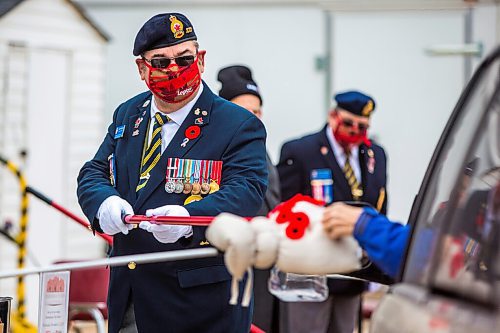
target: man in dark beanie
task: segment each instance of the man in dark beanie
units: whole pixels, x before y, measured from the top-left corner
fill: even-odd
[[[78,198],[83,211],[95,230],[114,236],[112,256],[201,248],[210,246],[205,237],[205,227],[157,224],[145,221],[136,229],[122,221],[123,215],[171,216],[175,217],[204,216],[215,216],[222,212],[229,212],[241,216],[255,216],[262,206],[267,183],[265,140],[265,128],[260,120],[243,109],[213,94],[201,78],[205,64],[205,50],[200,50],[193,25],[182,13],[166,13],[154,16],[145,23],[136,35],[133,51],[139,74],[149,90],[126,101],[117,108],[105,138],[94,158],[83,166],[78,177]],[[130,262],[126,267],[111,267],[109,291],[109,332],[159,332],[192,333],[249,332],[252,308],[230,305],[231,276],[225,267],[223,256],[149,264]]]
[[[348,91],[334,95],[336,105],[330,111],[326,125],[318,132],[285,143],[282,147],[278,170],[280,178],[283,201],[298,193],[312,196],[328,205],[335,201],[362,201],[370,204],[383,214],[386,214],[387,201],[386,188],[386,157],[384,149],[369,139],[368,134],[371,116],[375,109],[375,101],[369,96],[358,91]],[[360,281],[328,279],[330,295],[325,302],[287,303],[287,325],[291,333],[307,332],[312,333],[353,333],[360,302],[360,296],[366,285]]]
[[[260,118],[262,117],[262,98],[258,87],[255,81],[253,80],[251,71],[248,67],[240,65],[236,65],[222,68],[216,76],[222,85],[218,95],[246,109]],[[270,270],[264,270],[254,269],[254,304],[253,323],[258,327],[268,333],[279,332],[279,300],[268,292],[267,284],[270,274]],[[258,215],[266,216],[281,200],[278,174],[275,167],[267,154],[267,167],[269,175],[268,186],[265,196],[263,205],[259,211]]]

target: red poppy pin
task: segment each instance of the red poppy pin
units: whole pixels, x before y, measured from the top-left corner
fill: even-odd
[[[201,131],[199,126],[193,125],[187,128],[185,132],[185,136],[189,139],[192,140],[196,138],[200,135]]]

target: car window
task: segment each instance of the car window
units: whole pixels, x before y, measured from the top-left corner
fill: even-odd
[[[414,230],[405,268],[404,281],[439,288],[451,292],[478,298],[483,301],[488,301],[492,297],[495,271],[498,281],[498,245],[492,244],[494,238],[498,244],[498,228],[492,226],[498,224],[498,215],[491,213],[487,219],[488,197],[496,197],[500,164],[500,95],[499,91],[500,61],[497,52],[497,58],[482,69],[471,82],[446,128],[425,179],[419,195],[421,201],[415,205],[416,213],[412,212]],[[483,210],[485,215],[482,222],[480,221]],[[494,213],[496,208],[490,208]]]
[[[480,132],[477,144],[468,156],[466,165],[458,180],[455,192],[454,204],[447,216],[442,216],[448,220],[439,222],[447,225],[443,229],[432,270],[433,285],[443,290],[485,302],[494,304],[499,301],[496,295],[495,285],[500,283],[500,152],[500,94],[497,94]]]

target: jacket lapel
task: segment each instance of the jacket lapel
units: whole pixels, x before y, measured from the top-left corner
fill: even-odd
[[[142,189],[136,203],[136,207],[140,207],[145,201],[165,179],[166,175],[167,162],[169,157],[176,158],[183,158],[203,136],[203,127],[209,124],[210,113],[212,106],[214,95],[204,82],[204,89],[201,95],[184,121],[163,153],[158,163],[153,169],[150,174],[150,178],[144,189]],[[199,136],[184,143],[186,136],[186,130],[191,126],[195,126],[199,127],[201,131]],[[206,111],[206,115],[203,115],[204,111]]]
[[[130,187],[130,192],[133,199],[135,202],[136,196],[136,189],[139,179],[140,168],[144,144],[148,129],[148,124],[150,120],[150,111],[151,93],[137,106],[138,113],[129,117],[128,130],[128,136],[129,140],[127,154],[127,163]]]
[[[321,153],[324,159],[331,169],[333,174],[332,176],[334,182],[333,186],[335,187],[349,198],[353,199],[352,198],[351,189],[347,181],[343,172],[336,159],[335,155],[326,135],[326,128],[325,126],[321,132],[319,141],[320,145],[319,149],[322,149],[323,146],[329,148],[326,154],[323,153],[324,149]],[[338,201],[335,198],[335,190],[334,193],[334,201]]]

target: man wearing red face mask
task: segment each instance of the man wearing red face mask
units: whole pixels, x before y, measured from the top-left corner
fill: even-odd
[[[114,236],[112,256],[198,248],[210,246],[205,237],[205,227],[162,225],[142,222],[135,230],[121,221],[125,214],[181,216],[215,216],[224,211],[243,216],[255,216],[262,205],[267,185],[265,130],[260,120],[246,110],[215,95],[201,79],[205,63],[205,51],[200,50],[192,23],[180,13],[167,13],[154,16],[145,23],[136,36],[133,52],[140,76],[150,90],[125,101],[117,108],[107,134],[94,158],[82,167],[78,180],[78,196],[81,207],[94,229]],[[109,333],[146,332],[249,332],[252,307],[230,306],[231,276],[225,268],[223,256],[143,265],[130,262],[127,267],[111,267],[108,305],[109,313]]]
[[[383,148],[368,139],[368,131],[370,123],[370,117],[375,108],[375,103],[372,98],[358,91],[349,91],[335,95],[336,106],[330,111],[327,124],[319,132],[285,143],[282,148],[278,167],[283,201],[298,193],[309,195],[328,204],[335,201],[360,201],[367,202],[383,214],[386,214],[387,201],[386,186],[386,156]],[[324,302],[316,303],[287,303],[287,325],[291,333],[307,332],[316,333],[352,333],[356,320],[360,302],[360,295],[366,286],[363,282],[333,279],[329,279],[328,284],[331,296]]]

